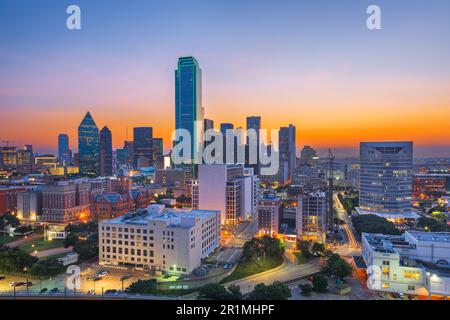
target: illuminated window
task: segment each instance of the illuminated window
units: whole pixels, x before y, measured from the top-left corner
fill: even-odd
[[[403,274],[404,278],[409,279],[415,280],[419,280],[420,278],[420,271],[409,270],[405,270]]]
[[[389,284],[390,283],[383,282],[382,284],[382,288],[386,289],[390,287]]]

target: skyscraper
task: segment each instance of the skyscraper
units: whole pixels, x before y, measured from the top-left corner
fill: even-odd
[[[224,164],[231,163],[229,164],[235,163],[234,158],[231,162],[227,161],[227,144],[230,143],[230,144],[234,142],[235,141],[227,141],[226,134],[228,129],[229,130],[234,130],[234,125],[231,123],[221,123],[220,126],[220,131],[222,135],[223,141],[223,162]]]
[[[58,137],[58,161],[64,166],[68,166],[70,163],[70,157],[69,142],[69,138],[67,134],[59,134]]]
[[[152,166],[153,164],[153,132],[152,127],[136,127],[133,131],[133,144],[134,166],[137,168]]]
[[[412,192],[413,148],[413,142],[362,142],[360,145],[360,197],[358,210],[360,214],[365,214],[369,213],[378,215],[393,220],[412,218],[417,217],[411,208]]]
[[[209,129],[214,129],[214,121],[210,119],[206,119],[205,117],[204,122],[204,131],[211,130]]]
[[[256,156],[257,162],[256,164],[250,164],[250,166],[254,168],[254,170],[255,174],[259,175],[260,173],[260,167],[259,163],[260,163],[259,153],[260,137],[261,121],[261,117],[259,116],[249,116],[251,117],[247,117],[246,130],[252,129],[256,131],[257,137],[257,146],[258,146],[256,150],[257,152]],[[247,164],[249,161],[250,157],[249,153],[251,149],[249,147],[250,140],[247,138],[246,158]]]
[[[108,176],[112,176],[113,172],[112,167],[112,137],[111,132],[108,127],[105,126],[100,132],[100,175],[104,177]]]
[[[287,127],[281,127],[279,133],[279,182],[285,184],[290,181],[291,181],[293,176],[296,165],[296,137],[295,139],[296,132],[296,128],[291,124]]]
[[[184,162],[193,163],[196,154],[201,150],[203,142],[203,128],[204,110],[202,104],[202,79],[201,70],[196,59],[192,57],[181,57],[178,61],[178,67],[175,71],[175,129],[185,129],[191,134],[191,157]],[[176,137],[178,140],[178,133]]]
[[[99,175],[99,131],[97,126],[94,120],[88,111],[80,124],[78,128],[78,157],[79,171],[81,175],[90,176],[94,177]]]

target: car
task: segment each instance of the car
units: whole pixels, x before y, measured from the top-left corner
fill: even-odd
[[[11,282],[10,281],[9,286],[14,287],[18,287],[22,286],[26,284],[25,282],[20,282],[12,281],[14,282]]]
[[[102,277],[103,277],[109,274],[109,272],[105,270],[100,270],[96,273],[97,276]]]
[[[40,291],[40,293],[44,293],[48,291],[48,289],[46,288],[42,288]]]
[[[110,290],[107,290],[103,293],[106,295],[114,295],[118,294],[117,290],[113,289],[108,289]]]
[[[54,288],[50,290],[50,293],[58,293],[59,291],[59,289],[58,288]]]
[[[29,280],[26,284],[28,287],[33,286],[33,283],[30,281]]]

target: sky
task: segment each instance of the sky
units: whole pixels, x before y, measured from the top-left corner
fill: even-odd
[[[416,156],[450,156],[450,1],[446,0],[190,0],[70,0],[0,0],[0,140],[12,140],[15,145],[30,144],[39,152],[56,152],[58,133],[69,133],[71,149],[77,150],[77,128],[86,112],[90,111],[100,129],[106,125],[112,130],[114,148],[121,148],[125,139],[132,140],[132,128],[136,126],[152,126],[155,137],[163,137],[166,150],[170,145],[170,138],[174,125],[174,73],[178,57],[191,55],[197,58],[203,73],[203,103],[206,118],[213,119],[217,128],[222,121],[245,127],[246,116],[261,115],[263,128],[270,129],[293,124],[297,127],[297,146],[309,145],[321,149],[332,148],[337,155],[356,155],[360,141],[414,140]],[[66,7],[75,3],[81,7],[81,30],[67,30],[66,25]],[[371,3],[381,7],[382,30],[368,30],[366,26],[367,8]]]

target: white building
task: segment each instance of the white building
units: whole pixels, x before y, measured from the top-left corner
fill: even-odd
[[[422,295],[431,295],[450,296],[450,233],[439,233],[411,231],[407,231],[401,236],[392,236],[380,234],[371,234],[363,233],[362,242],[362,256],[367,267],[369,278],[368,285],[372,290]]]
[[[188,274],[201,265],[201,261],[220,245],[220,212],[216,210],[195,210],[189,211],[181,210],[165,209],[163,205],[151,205],[147,209],[113,219],[99,222],[99,256],[100,264],[109,265],[131,266],[156,271],[165,271],[171,273]]]
[[[253,175],[253,169],[245,169],[243,165],[217,164],[204,164],[199,166],[198,195],[198,203],[193,199],[193,207],[205,210],[219,210],[221,214],[221,223],[228,225],[235,225],[241,221],[248,220],[256,211],[258,203],[257,201],[259,192],[259,179]],[[193,190],[193,195],[197,191]]]

